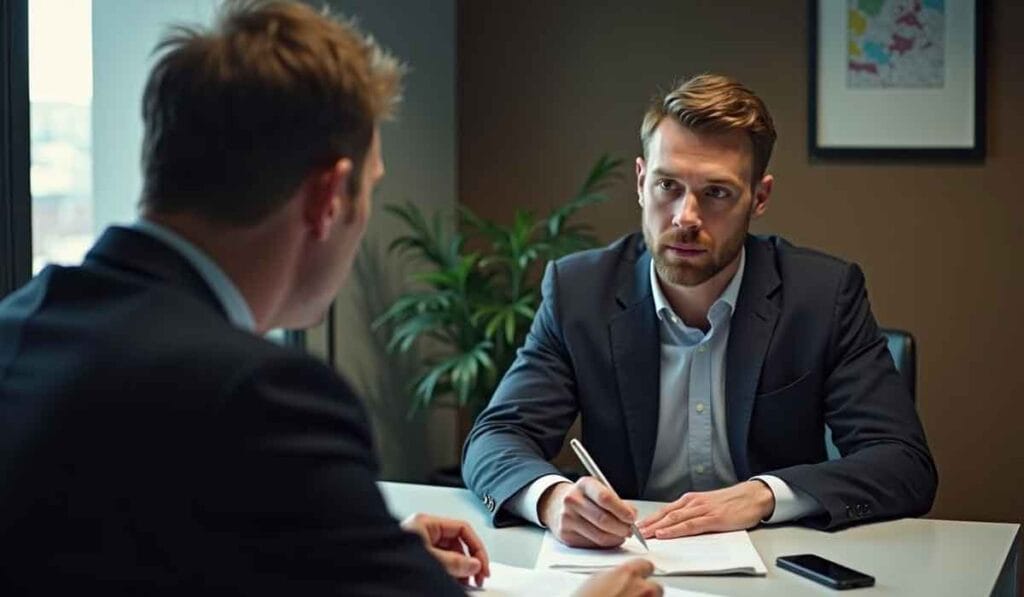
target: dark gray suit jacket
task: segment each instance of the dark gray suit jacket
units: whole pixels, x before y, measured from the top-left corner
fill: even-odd
[[[892,361],[869,306],[862,272],[858,267],[820,253],[795,247],[780,238],[747,236],[745,272],[732,321],[726,357],[726,416],[729,447],[738,479],[769,473],[816,499],[824,513],[805,522],[818,528],[832,528],[860,521],[924,514],[932,507],[938,477],[913,402]],[[480,496],[499,526],[519,520],[500,508],[514,494],[540,476],[558,472],[548,461],[556,455],[577,413],[581,416],[582,439],[614,487],[624,498],[642,498],[650,474],[655,445],[659,404],[660,345],[657,320],[649,280],[650,256],[640,235],[635,233],[601,249],[571,255],[548,265],[542,285],[543,301],[524,346],[469,435],[463,453],[463,474],[468,486]],[[826,422],[843,458],[827,462],[823,436]]]
[[[278,346],[232,326],[208,286],[185,259],[158,241],[131,230],[110,228],[79,267],[50,267],[0,304],[0,595],[134,594],[299,595],[464,595],[415,536],[402,531],[389,513],[375,484],[377,467],[367,414],[347,384],[325,365],[297,351]]]

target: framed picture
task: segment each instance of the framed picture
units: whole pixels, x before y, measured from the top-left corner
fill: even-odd
[[[985,154],[983,23],[983,0],[810,0],[809,152],[815,158],[982,160]]]

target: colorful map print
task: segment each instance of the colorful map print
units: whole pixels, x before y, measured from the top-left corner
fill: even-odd
[[[849,26],[847,84],[848,88],[942,88],[945,82],[945,0],[848,0]]]

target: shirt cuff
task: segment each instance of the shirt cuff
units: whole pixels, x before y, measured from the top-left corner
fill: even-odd
[[[538,478],[512,496],[506,503],[507,509],[524,519],[528,520],[541,527],[547,528],[541,523],[538,510],[539,500],[548,488],[560,482],[572,482],[561,475],[549,474]]]
[[[772,475],[758,475],[750,479],[764,482],[773,493],[775,501],[775,507],[771,516],[761,521],[767,524],[772,524],[786,522],[802,518],[822,511],[817,501],[807,493],[791,487],[784,480]]]

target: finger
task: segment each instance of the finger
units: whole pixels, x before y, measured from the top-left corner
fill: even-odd
[[[478,560],[481,564],[481,568],[477,580],[478,585],[482,585],[482,579],[490,576],[489,559],[489,555],[482,540],[469,524],[463,521],[459,521],[463,524],[463,531],[460,538],[465,545],[468,551],[470,556]]]
[[[670,539],[680,537],[698,535],[716,530],[713,525],[713,519],[707,515],[702,517],[692,518],[676,524],[655,531],[655,537],[659,539]]]
[[[441,563],[450,576],[462,579],[477,575],[481,569],[481,563],[474,558],[462,554],[444,550],[432,549],[432,553]]]
[[[608,533],[625,538],[629,536],[631,532],[630,525],[620,520],[614,515],[584,496],[581,500],[576,512],[594,526]]]
[[[467,522],[462,520],[444,518],[439,520],[439,525],[446,544],[450,545],[459,551],[463,551],[463,545],[468,552],[470,556],[477,559],[481,564],[481,574],[485,577],[490,576],[489,565],[489,556],[483,542],[479,536]]]
[[[617,547],[625,541],[625,537],[612,534],[605,531],[595,526],[585,519],[579,516],[574,522],[571,528],[576,533],[582,535],[590,541],[594,546],[606,548]]]
[[[414,513],[400,522],[400,527],[407,532],[413,533],[421,537],[424,542],[430,544],[430,534],[427,529],[426,521],[427,515],[420,513]]]
[[[636,509],[625,502],[611,489],[592,477],[584,477],[577,481],[577,485],[589,499],[603,509],[609,512],[626,524],[631,524],[636,518]]]
[[[640,591],[640,595],[643,597],[662,597],[664,589],[661,585],[649,580],[645,580],[641,582]]]
[[[681,497],[657,510],[657,511],[637,523],[639,527],[649,526],[662,518],[671,512],[684,507],[692,501],[694,493],[684,493]]]
[[[483,542],[470,525],[464,520],[434,517],[432,526],[440,536],[435,542],[435,546],[444,548],[450,551],[463,552],[463,545],[468,551],[470,556],[478,560],[481,564],[480,575],[487,578],[490,574],[489,565],[489,556]]]
[[[558,534],[558,539],[564,544],[571,547],[578,547],[585,548],[600,547],[596,545],[589,539],[580,534],[570,530],[563,530],[559,536]]]
[[[648,578],[654,571],[654,564],[648,560],[640,558],[634,558],[622,564],[621,567],[628,572],[641,578]]]
[[[655,512],[637,523],[639,529],[646,537],[647,533],[647,529],[653,525],[659,523],[668,513],[672,511],[669,507],[664,507]]]
[[[646,536],[657,536],[659,530],[666,529],[678,524],[707,515],[709,511],[709,507],[705,505],[691,505],[671,512],[654,524],[644,528],[642,531]]]

